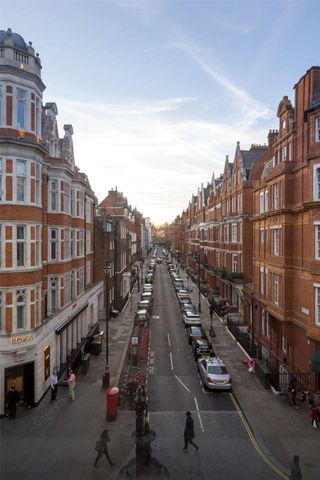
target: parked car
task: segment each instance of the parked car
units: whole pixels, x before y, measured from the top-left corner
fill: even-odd
[[[181,307],[182,314],[187,311],[190,311],[194,313],[198,313],[196,307],[191,303],[185,303],[187,304],[183,304],[182,309]]]
[[[182,289],[183,289],[184,285],[183,282],[179,283],[181,282],[177,283],[175,281],[174,286],[174,288],[176,292],[177,292]]]
[[[177,297],[182,296],[188,296],[189,292],[185,289],[178,289],[180,290],[176,290],[176,293]]]
[[[178,303],[181,310],[182,310],[183,305],[188,303],[191,304],[192,304],[190,297],[186,296],[180,296],[178,299]]]
[[[191,346],[193,339],[198,338],[206,338],[206,334],[205,333],[201,326],[191,326],[186,328],[189,346],[190,344]]]
[[[143,299],[138,302],[138,309],[145,309],[149,311],[147,312],[151,312],[152,308],[152,303],[151,299]]]
[[[150,317],[149,313],[147,309],[138,309],[136,312],[134,321],[135,325],[146,326],[148,326],[150,318]]]
[[[214,356],[214,353],[212,345],[207,339],[201,338],[194,338],[192,342],[191,347],[194,358],[197,360],[202,357],[207,357]]]
[[[199,314],[191,311],[185,311],[182,316],[184,324],[187,327],[193,325],[201,325],[201,319]]]
[[[143,292],[141,296],[141,300],[150,300],[152,306],[153,302],[153,296],[152,292],[148,291],[150,292]]]
[[[158,264],[162,264],[162,258],[160,257],[159,256],[156,260],[156,261]]]
[[[145,278],[145,283],[153,283],[153,278],[154,280],[153,274],[147,274]]]
[[[143,286],[143,292],[148,291],[154,292],[153,291],[153,284],[149,283],[145,283]]]
[[[225,365],[222,360],[218,356],[213,356],[215,357],[203,358],[198,359],[197,364],[200,375],[203,385],[210,389],[223,390],[232,390],[232,381],[227,369]]]

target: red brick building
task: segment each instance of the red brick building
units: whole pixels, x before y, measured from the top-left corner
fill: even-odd
[[[10,30],[0,32],[0,268],[0,414],[4,413],[6,392],[14,382],[26,405],[33,405],[38,403],[49,387],[49,377],[55,366],[61,374],[68,365],[76,367],[80,363],[85,344],[93,330],[97,327],[98,305],[102,300],[102,284],[94,284],[93,259],[93,234],[95,197],[86,176],[75,166],[72,139],[73,130],[71,125],[64,125],[64,138],[59,138],[57,122],[57,106],[53,103],[48,103],[42,108],[42,98],[45,87],[41,79],[41,63],[31,44],[27,45],[22,37]]]

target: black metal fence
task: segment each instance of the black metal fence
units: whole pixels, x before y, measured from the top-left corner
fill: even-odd
[[[255,358],[257,353],[256,348],[252,343],[252,339],[248,332],[244,332],[240,327],[240,325],[234,322],[228,317],[227,318],[227,326],[229,330],[233,335],[250,356]]]

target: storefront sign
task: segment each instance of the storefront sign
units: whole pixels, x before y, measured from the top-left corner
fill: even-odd
[[[14,345],[16,344],[20,344],[34,340],[33,339],[33,335],[29,334],[30,335],[26,335],[14,337],[9,340],[10,343]]]

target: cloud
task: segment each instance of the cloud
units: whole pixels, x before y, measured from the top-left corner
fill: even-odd
[[[131,100],[127,103],[100,103],[72,102],[63,98],[57,101],[61,121],[73,124],[75,133],[74,142],[76,164],[88,175],[91,185],[98,197],[99,203],[115,185],[127,197],[130,204],[137,207],[145,216],[149,216],[156,223],[172,220],[187,206],[192,194],[202,182],[206,185],[214,171],[217,177],[223,170],[225,155],[229,154],[232,158],[239,137],[245,146],[265,138],[265,129],[244,123],[240,117],[235,116],[235,120],[224,124],[217,121],[197,120],[186,118],[183,111],[185,105],[196,100],[192,97],[179,97],[147,102],[143,100]]]

